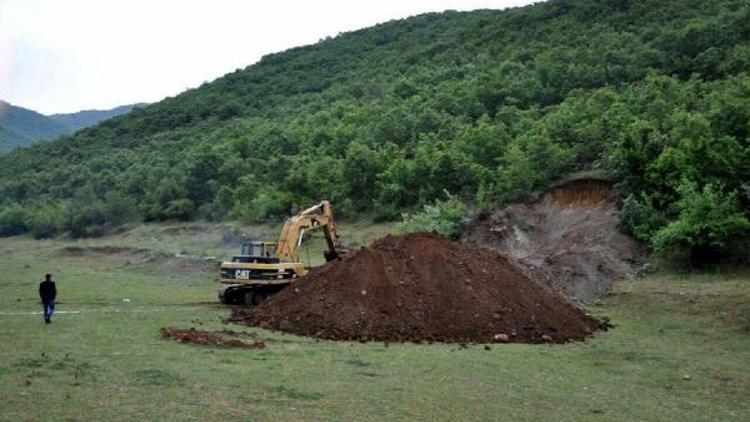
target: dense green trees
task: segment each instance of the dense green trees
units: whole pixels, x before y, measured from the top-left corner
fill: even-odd
[[[653,237],[653,242],[656,250],[661,252],[671,249],[683,249],[688,251],[692,254],[694,259],[701,259],[712,258],[723,252],[729,247],[732,236],[738,233],[747,233],[750,228],[750,222],[744,214],[736,197],[736,192],[726,193],[720,188],[712,184],[706,184],[700,192],[692,182],[686,182],[679,186],[680,200],[674,205],[678,214],[676,219],[657,231]]]
[[[638,237],[660,248],[707,246],[683,242],[692,229],[723,238],[707,247],[748,234],[745,224],[750,206],[750,6],[743,0],[555,1],[507,11],[429,14],[384,24],[265,57],[259,63],[182,94],[60,140],[15,152],[0,158],[0,233],[9,234],[32,230],[41,235],[64,231],[85,235],[128,220],[206,219],[239,218],[255,221],[278,218],[325,197],[332,200],[344,217],[365,213],[392,219],[444,197],[444,192],[483,208],[529,198],[559,178],[575,172],[594,171],[616,178],[624,195],[623,224]],[[701,203],[695,196],[730,204],[692,215],[688,208]],[[691,227],[697,220],[716,217],[718,226]]]

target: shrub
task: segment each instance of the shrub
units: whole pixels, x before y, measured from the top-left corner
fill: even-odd
[[[139,215],[134,199],[120,192],[112,191],[105,196],[104,205],[104,211],[108,222],[113,225],[116,226],[138,219]]]
[[[377,202],[373,207],[374,211],[374,222],[389,222],[398,220],[402,216],[397,206],[393,204]]]
[[[413,232],[431,232],[439,234],[447,238],[455,240],[459,235],[462,227],[468,220],[468,209],[466,205],[455,197],[449,195],[448,200],[436,200],[433,205],[424,205],[422,212],[411,214],[405,214],[402,222],[397,225],[397,230],[402,233]]]
[[[48,238],[53,236],[61,231],[63,225],[61,221],[61,217],[58,209],[48,206],[41,206],[33,209],[30,214],[27,223],[33,237],[37,239]]]
[[[652,199],[643,193],[638,197],[632,194],[623,201],[619,215],[622,226],[636,238],[644,242],[649,242],[653,234],[667,223],[666,218],[654,207]]]
[[[81,199],[70,202],[67,206],[64,214],[66,217],[64,227],[59,227],[69,230],[72,237],[82,237],[91,236],[102,232],[101,226],[107,221],[107,212],[104,204],[101,200],[89,199],[88,203]]]
[[[689,251],[694,259],[703,259],[726,253],[731,240],[746,235],[750,228],[750,222],[743,212],[735,193],[724,193],[720,187],[710,184],[705,185],[702,190],[698,190],[693,183],[683,182],[679,189],[681,198],[676,205],[679,212],[679,217],[655,233],[651,240],[656,252],[662,253],[681,249]]]
[[[181,199],[176,199],[169,202],[163,214],[165,219],[176,219],[182,221],[189,221],[195,211],[195,203],[189,199],[183,198]]]
[[[25,233],[28,229],[26,222],[27,216],[26,209],[15,203],[0,211],[0,236],[11,236]]]

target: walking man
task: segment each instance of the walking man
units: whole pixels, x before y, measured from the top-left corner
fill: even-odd
[[[42,302],[44,306],[44,315],[45,323],[51,323],[51,317],[54,311],[55,307],[56,289],[55,282],[51,278],[51,274],[45,274],[45,281],[41,282],[39,286],[39,294]]]

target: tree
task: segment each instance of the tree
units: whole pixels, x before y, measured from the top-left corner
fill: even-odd
[[[463,227],[468,221],[468,209],[466,205],[454,196],[447,194],[448,198],[445,200],[438,199],[432,204],[424,205],[421,212],[403,215],[403,220],[397,226],[397,230],[403,233],[414,232],[430,232],[439,234],[450,239],[457,239]]]
[[[652,242],[655,250],[662,253],[670,250],[681,249],[689,251],[693,259],[701,260],[709,259],[726,252],[730,239],[747,235],[750,228],[750,222],[741,208],[734,192],[725,193],[719,186],[707,184],[701,190],[693,183],[686,181],[679,188],[681,198],[676,205],[680,216],[655,233]]]

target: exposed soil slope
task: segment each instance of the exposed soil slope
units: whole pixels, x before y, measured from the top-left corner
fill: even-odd
[[[602,180],[586,179],[569,182],[553,188],[537,202],[526,204],[516,204],[491,214],[482,216],[462,235],[462,242],[494,249],[506,253],[519,260],[535,277],[545,281],[554,288],[583,303],[590,303],[611,288],[613,282],[634,274],[642,258],[642,253],[634,240],[619,231],[618,227],[617,198],[612,192],[610,183]]]
[[[417,233],[401,236],[388,236],[377,241],[370,248],[362,248],[343,259],[314,270],[298,284],[284,290],[252,310],[234,310],[230,321],[327,339],[345,340],[470,342],[563,342],[582,339],[605,325],[576,308],[546,287],[529,279],[521,269],[508,258],[488,250],[468,247],[432,234]]]

